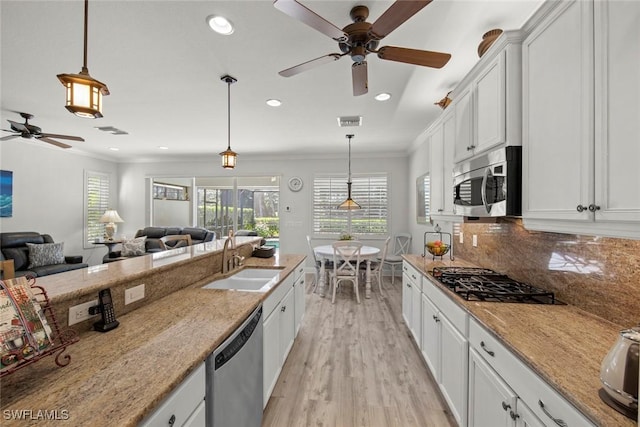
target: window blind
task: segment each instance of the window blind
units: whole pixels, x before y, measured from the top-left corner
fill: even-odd
[[[387,174],[360,174],[352,176],[352,197],[363,209],[348,211],[335,208],[347,198],[347,174],[319,174],[314,177],[313,204],[313,229],[315,235],[331,235],[350,230],[352,234],[361,235],[387,235],[388,225],[387,219],[388,213]]]
[[[85,247],[91,247],[91,243],[98,239],[104,238],[104,225],[98,221],[104,213],[109,208],[110,192],[110,176],[104,173],[89,171],[85,171],[85,206],[86,210],[85,215]]]

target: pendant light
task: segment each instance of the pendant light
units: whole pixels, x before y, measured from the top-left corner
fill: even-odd
[[[60,74],[56,76],[66,88],[66,109],[71,112],[80,117],[89,118],[102,118],[102,95],[109,95],[109,90],[105,84],[92,78],[89,74],[87,66],[88,0],[85,0],[84,19],[84,60],[82,70],[77,74]]]
[[[227,83],[228,87],[228,146],[226,150],[220,153],[222,160],[222,167],[226,169],[233,169],[236,164],[237,153],[231,150],[230,143],[230,85],[238,80],[228,75],[226,75],[221,78],[221,80]]]
[[[348,191],[348,198],[337,207],[337,209],[342,210],[354,210],[361,209],[361,206],[352,199],[351,194],[351,188],[352,184],[351,179],[351,140],[354,136],[353,134],[349,134],[345,136],[349,139],[348,164],[348,179],[347,183]]]

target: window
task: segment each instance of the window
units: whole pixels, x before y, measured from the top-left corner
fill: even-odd
[[[184,186],[154,182],[153,185],[153,195],[154,199],[167,200],[178,200],[182,201],[189,200],[188,193],[188,188]]]
[[[319,174],[314,177],[313,208],[313,229],[315,235],[336,235],[344,231],[360,236],[367,235],[386,235],[388,231],[388,221],[387,174],[357,174],[352,177],[352,197],[363,209],[348,211],[335,209],[335,208],[347,198],[347,178],[346,174],[334,175]]]
[[[85,239],[85,247],[92,247],[92,243],[96,240],[104,237],[104,225],[98,221],[104,213],[109,208],[110,192],[110,176],[104,173],[89,171],[85,171]]]

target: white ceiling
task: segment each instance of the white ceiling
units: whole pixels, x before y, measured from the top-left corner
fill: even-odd
[[[199,1],[140,1],[90,0],[89,9],[88,69],[92,77],[107,84],[112,95],[104,97],[103,118],[94,120],[75,117],[64,109],[64,89],[55,75],[80,72],[83,56],[83,1],[23,1],[1,0],[1,128],[9,129],[6,119],[23,121],[14,111],[34,113],[31,123],[41,127],[44,132],[82,136],[86,142],[71,142],[73,152],[86,152],[120,161],[214,157],[227,146],[227,85],[219,79],[227,73],[239,80],[231,86],[231,147],[241,157],[274,156],[284,152],[307,157],[346,152],[346,133],[354,133],[352,153],[388,153],[392,150],[406,151],[414,140],[441,112],[433,103],[444,97],[478,61],[477,48],[483,33],[493,28],[518,29],[540,4],[542,0],[435,0],[381,41],[380,46],[390,45],[452,53],[452,60],[441,70],[382,60],[373,54],[368,56],[369,94],[353,97],[349,56],[290,78],[279,77],[278,71],[338,50],[335,41],[275,9],[271,0]],[[374,22],[393,1],[372,0],[326,1],[301,0],[303,4],[340,28],[350,23],[350,8],[361,3],[370,8],[369,22]],[[204,19],[211,14],[225,15],[237,28],[231,36],[220,36],[209,29]],[[362,128],[339,128],[337,116],[363,115]],[[114,135],[96,130],[94,126],[111,126],[126,131],[129,135]],[[0,144],[35,144],[50,146],[43,142],[17,138]],[[381,91],[392,93],[391,101],[379,102],[372,98]],[[268,98],[279,98],[284,104],[274,109],[264,103]]]

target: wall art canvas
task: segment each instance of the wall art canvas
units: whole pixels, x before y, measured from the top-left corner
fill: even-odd
[[[0,217],[12,217],[13,199],[13,172],[11,171],[0,170]]]

